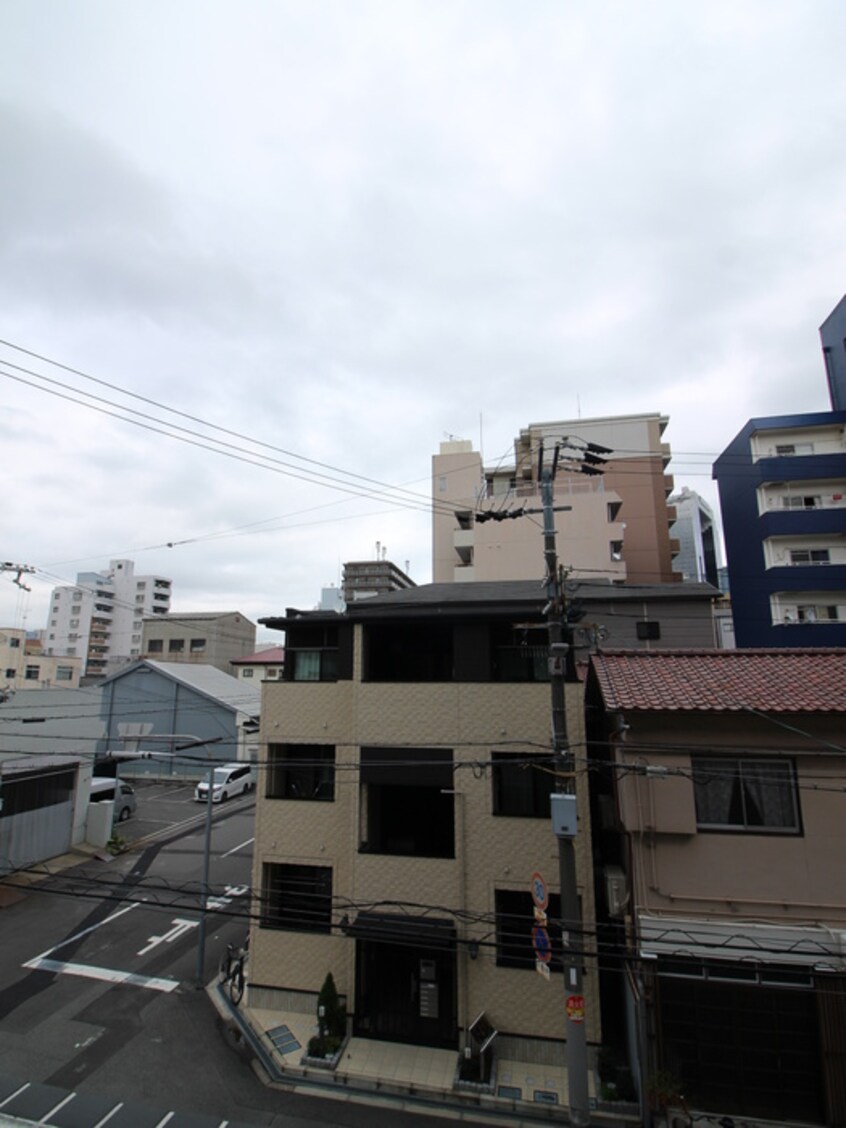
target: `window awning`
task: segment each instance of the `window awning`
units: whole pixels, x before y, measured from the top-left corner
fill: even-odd
[[[446,949],[454,948],[456,943],[456,930],[453,921],[440,918],[371,911],[358,913],[348,927],[348,934],[362,940]]]

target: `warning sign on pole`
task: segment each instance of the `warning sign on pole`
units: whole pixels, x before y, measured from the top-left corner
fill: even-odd
[[[585,1000],[583,995],[570,995],[566,997],[565,1006],[566,1013],[569,1019],[575,1023],[580,1023],[584,1021],[585,1015]]]

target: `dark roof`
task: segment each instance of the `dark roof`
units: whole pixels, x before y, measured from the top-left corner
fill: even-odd
[[[547,602],[545,582],[519,580],[457,583],[435,583],[389,592],[348,604],[344,617],[352,620],[440,615],[446,617],[468,616],[475,617],[493,612],[504,615],[516,612],[523,614],[535,608],[541,613]],[[720,595],[719,590],[707,583],[615,584],[608,581],[574,581],[573,597],[588,603],[669,600],[711,600]],[[339,613],[322,611],[299,611],[289,608],[284,616],[272,616],[258,621],[275,629],[283,629],[289,621],[303,620],[338,622]]]
[[[230,660],[230,664],[235,665],[278,665],[284,663],[284,648],[280,646],[271,646],[245,656],[235,658]]]
[[[790,713],[846,713],[846,649],[809,649],[661,650],[650,651],[627,650],[599,652],[590,659],[607,709],[634,711],[676,711],[739,712],[751,710]]]

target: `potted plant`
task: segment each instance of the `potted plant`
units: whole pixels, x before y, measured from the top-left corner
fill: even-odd
[[[346,1010],[339,997],[332,973],[328,972],[319,993],[317,1001],[318,1033],[309,1040],[307,1051],[307,1057],[321,1063],[333,1062],[340,1050],[346,1035]]]

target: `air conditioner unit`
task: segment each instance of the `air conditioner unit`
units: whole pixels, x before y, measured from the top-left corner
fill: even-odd
[[[619,918],[623,917],[629,898],[628,883],[624,872],[620,866],[606,866],[604,871],[606,899],[609,914],[613,917]]]

